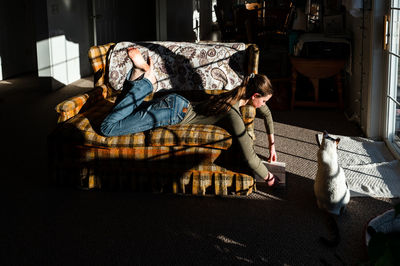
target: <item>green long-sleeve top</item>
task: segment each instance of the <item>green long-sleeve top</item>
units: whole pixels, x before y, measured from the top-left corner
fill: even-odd
[[[201,103],[193,103],[193,106],[190,106],[185,118],[181,122],[181,124],[210,124],[220,126],[229,132],[232,137],[236,139],[240,149],[247,164],[256,174],[263,178],[267,177],[268,170],[254,151],[253,142],[246,130],[244,122],[239,109],[239,101],[227,112],[222,114],[208,116],[200,114],[202,109],[203,111],[207,103],[203,102]],[[267,134],[274,134],[273,122],[271,113],[268,107],[265,105],[257,109],[257,112],[264,118]]]

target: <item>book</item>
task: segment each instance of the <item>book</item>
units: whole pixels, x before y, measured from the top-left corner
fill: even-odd
[[[286,169],[286,163],[284,162],[272,162],[262,161],[262,163],[266,166],[268,170],[278,178],[279,178],[279,186],[285,187],[286,185],[286,172],[285,167]],[[255,176],[256,182],[265,182],[264,178],[259,176],[256,173]]]

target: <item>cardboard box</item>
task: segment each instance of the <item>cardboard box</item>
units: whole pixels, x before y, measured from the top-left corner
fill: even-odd
[[[285,187],[286,185],[286,172],[285,167],[286,169],[286,163],[284,162],[272,162],[262,161],[262,162],[272,174],[279,178],[279,186],[281,187]],[[264,178],[260,177],[257,175],[255,175],[256,182],[261,182],[265,183],[265,182]]]

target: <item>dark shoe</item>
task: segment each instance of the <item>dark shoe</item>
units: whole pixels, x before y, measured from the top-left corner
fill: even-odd
[[[280,179],[271,173],[268,173],[269,177],[266,179],[265,180],[269,187],[275,187],[279,185],[279,183]]]

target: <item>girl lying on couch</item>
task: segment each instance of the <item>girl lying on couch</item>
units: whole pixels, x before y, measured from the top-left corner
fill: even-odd
[[[103,136],[115,136],[131,134],[148,130],[163,126],[179,124],[210,124],[222,127],[236,140],[248,166],[255,173],[263,178],[269,186],[275,186],[278,182],[277,177],[270,173],[255,152],[252,141],[246,130],[245,125],[238,108],[247,104],[254,106],[264,116],[266,128],[268,135],[270,154],[269,161],[277,161],[277,156],[275,148],[272,116],[269,109],[265,104],[272,97],[273,91],[269,79],[264,75],[252,74],[244,79],[241,85],[228,92],[212,96],[209,100],[195,103],[190,103],[186,98],[174,93],[149,101],[144,101],[145,97],[153,92],[157,81],[153,71],[153,64],[149,56],[147,63],[137,48],[128,48],[128,54],[133,63],[134,67],[128,72],[123,91],[118,97],[113,108],[103,121],[100,129]]]

